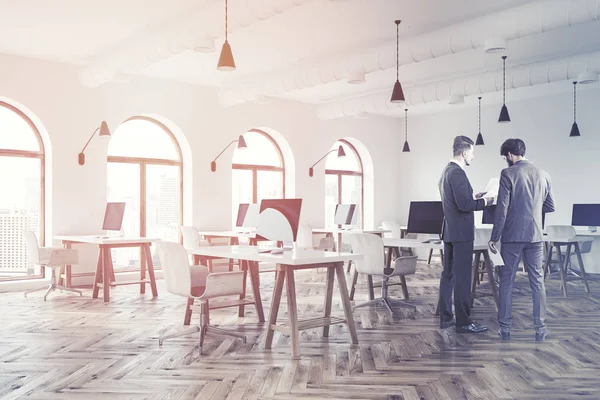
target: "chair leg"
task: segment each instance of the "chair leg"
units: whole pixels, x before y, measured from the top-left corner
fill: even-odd
[[[406,279],[404,275],[400,275],[400,278],[403,292],[404,298],[404,299],[408,300],[409,298],[409,294],[407,286]]]
[[[27,293],[28,294],[43,290],[49,290],[52,286],[52,284],[48,284],[50,285],[45,285],[37,288],[35,289],[29,290],[25,292],[24,293],[24,297],[27,297]]]
[[[353,306],[353,310],[363,307],[373,305],[377,305],[383,301],[383,299],[382,298],[378,298],[376,299],[367,301],[358,305]]]
[[[355,270],[353,276],[350,293],[349,295],[349,299],[352,300],[354,299],[355,290],[358,278],[358,273],[355,268]]]
[[[388,296],[388,285],[389,279],[385,278],[382,281],[382,298],[388,308],[392,309],[392,306],[396,306],[405,307],[413,309],[417,309],[415,306],[407,302],[397,299],[390,299]],[[405,298],[408,298],[408,294],[406,291]],[[405,280],[403,280],[403,285],[405,285]],[[401,279],[405,276],[400,275]],[[392,313],[393,315],[393,310]]]
[[[430,249],[428,257],[428,265],[430,265],[433,252],[433,249]]]
[[[162,346],[164,340],[177,337],[186,336],[191,334],[196,333],[200,330],[200,326],[195,326],[183,330],[159,337],[159,346]]]
[[[191,322],[192,312],[191,306],[194,304],[194,298],[189,297],[187,301],[186,306],[183,325],[190,325]]]

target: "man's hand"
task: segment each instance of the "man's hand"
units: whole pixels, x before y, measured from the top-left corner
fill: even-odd
[[[493,197],[485,197],[484,199],[486,203],[486,206],[490,206],[493,205],[494,201],[495,201],[495,197],[491,196]]]
[[[498,251],[496,246],[497,242],[491,241],[489,241],[488,244],[488,246],[490,250],[493,254],[497,254]]]
[[[482,198],[487,192],[479,192],[481,193],[477,193],[475,196],[476,199]]]

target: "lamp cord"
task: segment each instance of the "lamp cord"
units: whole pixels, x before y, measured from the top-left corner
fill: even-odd
[[[399,81],[399,22],[396,22],[397,28],[397,81]]]
[[[228,13],[228,2],[229,1],[225,0],[225,32],[226,36],[225,39],[226,43],[228,39],[228,17],[227,19]]]
[[[481,133],[481,101],[482,97],[478,97],[479,105],[479,115],[478,119],[479,123],[479,133]]]
[[[408,109],[405,109],[405,142],[407,142],[407,113]]]
[[[505,87],[505,61],[507,57],[508,56],[504,56],[502,57],[503,59],[503,105],[505,105],[505,96],[506,92]]]
[[[574,122],[576,122],[576,88],[577,82],[574,82]]]

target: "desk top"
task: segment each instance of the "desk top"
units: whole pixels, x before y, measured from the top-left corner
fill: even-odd
[[[438,239],[433,239],[429,241],[425,242],[417,239],[413,239],[383,238],[383,242],[385,247],[395,247],[418,248],[422,248],[438,250],[444,250],[444,242]],[[488,244],[474,244],[474,251],[479,251],[488,250]]]
[[[118,244],[134,244],[158,242],[162,239],[156,238],[126,236],[122,237],[118,236],[87,235],[86,235],[59,235],[54,237],[54,239],[64,241],[62,242],[82,243],[103,245]]]
[[[544,235],[544,240],[545,242],[556,243],[582,243],[591,241],[595,240],[593,236],[590,236],[578,235],[574,237],[559,237]]]
[[[239,259],[248,261],[267,262],[288,265],[304,265],[319,264],[335,262],[345,262],[353,260],[360,260],[364,257],[359,254],[313,250],[287,250],[280,254],[272,254],[268,252],[260,253],[258,247],[252,246],[213,246],[193,249],[188,251],[190,254],[202,256]]]
[[[253,238],[257,237],[255,232],[249,233],[251,232],[229,231],[198,231],[199,235],[206,236],[216,237],[229,238]]]
[[[341,233],[342,234],[362,233],[373,234],[377,234],[390,233],[390,230],[378,229],[362,230],[364,229],[350,229],[328,228],[312,228],[312,232],[316,234],[321,234],[326,233],[337,234]]]

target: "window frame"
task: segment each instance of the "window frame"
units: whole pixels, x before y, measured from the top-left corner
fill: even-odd
[[[172,141],[177,151],[178,160],[172,160],[155,158],[120,156],[113,156],[107,155],[107,168],[109,163],[134,164],[139,166],[140,173],[139,177],[140,181],[140,226],[140,236],[144,238],[147,233],[147,226],[146,222],[147,212],[147,204],[146,199],[147,195],[146,184],[147,177],[145,168],[149,165],[175,166],[179,167],[179,187],[180,193],[178,218],[179,228],[183,225],[184,174],[183,157],[181,147],[177,139],[171,130],[163,123],[155,119],[144,116],[134,116],[125,120],[123,123],[134,120],[142,120],[156,125],[162,129],[164,133],[168,135]],[[119,268],[118,272],[127,272],[138,271],[140,268]],[[140,247],[140,259],[142,266],[145,261],[145,254]],[[178,231],[179,240],[181,241],[181,228]]]
[[[258,171],[276,171],[282,173],[282,188],[283,198],[286,198],[286,175],[285,160],[280,147],[274,138],[267,133],[259,129],[249,129],[247,133],[251,132],[260,134],[270,141],[277,152],[281,166],[272,166],[248,164],[232,163],[232,170],[244,170],[252,172],[252,202],[257,204],[258,198]]]
[[[358,161],[359,171],[325,169],[325,174],[330,175],[337,176],[338,193],[337,194],[337,204],[341,204],[342,192],[342,176],[355,176],[360,177],[361,203],[360,207],[361,217],[361,222],[360,227],[364,229],[364,172],[363,163],[359,153],[354,145],[352,145],[347,139],[338,139],[334,145],[334,149],[340,143],[348,147],[353,153]]]
[[[39,151],[7,149],[0,148],[0,157],[13,157],[40,159],[40,236],[38,240],[40,246],[44,248],[46,241],[46,166],[46,153],[45,148],[41,134],[39,130],[32,120],[22,111],[18,108],[4,101],[0,100],[0,107],[4,107],[14,112],[22,118],[29,126],[37,139],[39,147]],[[0,281],[21,281],[35,279],[45,278],[45,269],[42,265],[40,269],[40,274],[22,277],[0,277]]]

